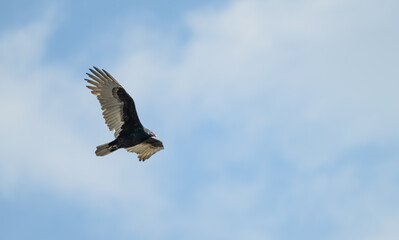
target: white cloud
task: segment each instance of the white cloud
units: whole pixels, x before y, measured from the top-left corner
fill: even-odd
[[[123,78],[128,80],[130,72],[149,81],[146,90],[161,88],[161,99],[167,126],[178,125],[179,129],[171,129],[166,135],[178,133],[195,141],[194,129],[198,129],[204,121],[215,123],[225,131],[221,134],[198,140],[202,163],[218,176],[236,161],[246,165],[265,166],[259,159],[266,161],[272,156],[262,156],[255,152],[265,145],[290,165],[304,173],[312,174],[313,178],[291,183],[292,191],[315,196],[321,209],[334,205],[340,217],[335,218],[333,213],[326,209],[321,212],[319,218],[326,218],[339,226],[342,231],[336,234],[350,235],[351,229],[337,223],[349,215],[353,220],[361,218],[362,205],[355,213],[349,213],[359,199],[355,197],[346,206],[340,205],[344,194],[350,195],[355,186],[348,185],[347,181],[363,181],[365,176],[353,175],[347,172],[347,166],[341,165],[342,157],[354,149],[369,145],[381,145],[385,141],[397,141],[399,115],[397,102],[399,98],[395,91],[397,84],[397,73],[390,63],[396,59],[397,45],[380,36],[373,36],[372,32],[383,34],[380,29],[382,25],[389,24],[394,28],[394,22],[389,22],[392,13],[389,1],[382,4],[372,1],[363,4],[356,1],[299,1],[283,4],[273,1],[237,1],[220,10],[204,10],[188,15],[189,39],[180,50],[177,61],[173,56],[159,54],[158,48],[169,48],[169,44],[157,43],[156,51],[147,48],[142,59],[143,52],[131,52],[122,58]],[[213,188],[204,186],[204,196],[209,196],[209,203],[202,207],[213,213],[217,207],[211,204],[219,198],[211,193]],[[322,169],[338,165],[340,170],[327,175],[313,176]],[[227,186],[218,188],[221,195],[229,196],[229,189],[236,189],[236,184],[232,180]],[[279,222],[286,222],[294,213],[287,212],[283,204],[278,215],[286,217]],[[147,63],[145,68],[128,71],[142,60]],[[154,96],[145,91],[142,97],[153,103]],[[154,85],[155,78],[167,79],[158,87]],[[208,225],[215,224],[221,235],[225,227],[211,221]],[[302,221],[309,221],[304,212],[298,211]],[[369,199],[373,193],[365,190],[363,198]],[[392,32],[389,36],[398,40],[398,32]],[[149,78],[144,76],[148,70],[156,76]],[[362,225],[350,225],[355,233]],[[338,195],[336,202],[330,202],[327,198]],[[312,211],[312,202],[303,211]],[[303,205],[299,203],[292,206],[300,209]],[[379,59],[388,59],[388,63],[382,63]],[[388,181],[388,185],[394,186],[394,181]],[[379,199],[375,202],[381,204],[385,200]],[[353,10],[359,5],[363,6],[357,11]],[[369,217],[374,216],[372,212],[366,212]],[[259,187],[256,194],[262,191],[263,187]],[[307,184],[313,189],[306,191]],[[210,218],[198,217],[199,221]],[[380,44],[388,44],[379,49]],[[385,178],[378,174],[377,178]]]
[[[276,149],[283,154],[291,163],[313,168],[335,160],[351,147],[393,138],[398,132],[399,108],[391,103],[399,100],[395,90],[397,73],[391,65],[380,64],[379,57],[396,61],[393,52],[398,51],[396,45],[389,45],[394,49],[384,48],[377,52],[372,50],[386,41],[381,37],[365,38],[364,31],[378,31],[392,13],[389,7],[372,1],[365,4],[353,16],[357,1],[296,1],[288,3],[273,1],[236,1],[221,10],[206,9],[188,15],[189,40],[178,51],[178,58],[163,49],[176,48],[169,40],[162,44],[163,37],[143,49],[129,51],[118,64],[122,79],[143,79],[141,95],[154,104],[153,93],[161,95],[161,105],[171,116],[169,124],[180,123],[182,131],[189,131],[203,120],[213,121],[230,129],[234,126],[244,129],[240,139],[258,139],[264,134],[279,129],[272,137]],[[227,152],[237,141],[231,138],[219,152]],[[135,81],[125,84],[132,89],[137,89]],[[242,146],[245,152],[252,151],[250,145]],[[156,34],[150,32],[150,40]],[[138,38],[131,34],[132,41]],[[397,32],[391,36],[398,38]]]
[[[2,126],[1,135],[2,156],[0,162],[0,195],[13,200],[14,192],[25,187],[43,187],[61,195],[79,201],[83,201],[95,206],[115,201],[122,205],[138,203],[152,204],[154,212],[159,210],[158,206],[163,204],[162,196],[158,196],[151,171],[140,166],[136,166],[128,171],[124,170],[126,165],[136,158],[131,154],[129,162],[118,162],[96,158],[94,154],[95,144],[100,144],[104,142],[88,142],[83,140],[88,133],[84,131],[85,127],[71,125],[74,119],[80,119],[80,123],[89,116],[82,115],[74,117],[69,115],[83,112],[87,106],[84,102],[91,97],[88,90],[81,94],[80,89],[84,88],[83,74],[78,77],[64,67],[53,65],[45,64],[42,57],[49,34],[52,30],[52,18],[45,18],[30,24],[20,29],[2,34],[0,40],[3,52],[0,59],[1,64],[2,86],[0,90],[0,99],[3,115],[0,121]],[[79,83],[73,79],[83,79]],[[106,131],[104,126],[104,137]]]
[[[277,238],[283,226],[293,218],[304,224],[322,218],[332,221],[342,239],[359,232],[362,226],[368,226],[369,222],[351,225],[349,221],[362,218],[361,212],[374,204],[384,204],[386,200],[372,197],[378,185],[370,192],[364,184],[364,176],[357,172],[360,163],[352,165],[343,162],[342,157],[354,148],[397,141],[399,116],[398,112],[397,73],[391,62],[395,62],[398,50],[397,43],[364,32],[378,32],[381,25],[386,24],[392,13],[388,1],[381,5],[372,1],[365,3],[359,11],[352,10],[360,3],[356,1],[297,1],[286,3],[275,1],[235,1],[220,9],[206,9],[188,14],[186,19],[189,36],[182,46],[173,38],[127,22],[122,44],[123,52],[116,60],[114,68],[107,68],[135,98],[142,121],[165,140],[166,150],[144,164],[137,164],[135,157],[119,151],[102,160],[93,155],[94,146],[112,135],[106,133],[96,100],[83,88],[84,82],[72,80],[84,78],[66,67],[45,64],[42,60],[48,38],[54,27],[50,19],[40,20],[18,30],[2,34],[0,64],[1,80],[0,99],[2,110],[8,118],[1,118],[1,141],[3,156],[0,161],[0,195],[12,198],[14,190],[24,185],[41,186],[68,197],[94,205],[117,205],[125,210],[121,215],[127,230],[155,238],[182,231],[181,235],[191,239],[195,236],[210,238]],[[205,182],[187,192],[193,201],[182,207],[175,203],[181,180],[174,178],[173,173],[187,170],[178,168],[190,160]],[[389,222],[374,232],[376,236],[389,237],[396,233],[389,223],[396,219],[379,207],[375,211],[365,211],[366,217],[376,217],[374,223]],[[276,154],[293,172],[295,176],[287,176],[286,185],[277,182],[271,160]],[[235,178],[230,168],[247,166],[256,177],[245,182]],[[396,182],[383,174],[387,168],[371,174],[388,188],[382,192],[389,192]],[[312,217],[305,216],[315,205],[320,214]],[[85,128],[73,126],[76,122],[96,125]],[[194,149],[183,160],[180,152]],[[219,132],[207,129],[212,123]],[[398,32],[388,35],[394,39],[398,39]],[[112,30],[104,29],[104,35],[113,34]],[[157,226],[156,230],[147,231],[152,224]],[[359,187],[362,194],[351,193]],[[357,205],[364,197],[366,205]],[[344,205],[345,196],[352,196]],[[282,196],[271,197],[267,194],[278,194]]]

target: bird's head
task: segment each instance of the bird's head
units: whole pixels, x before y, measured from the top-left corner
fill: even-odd
[[[145,132],[149,135],[151,136],[149,137],[157,137],[157,135],[153,132],[150,130],[146,128],[144,128]]]

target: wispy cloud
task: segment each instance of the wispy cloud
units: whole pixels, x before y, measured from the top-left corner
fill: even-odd
[[[84,73],[66,65],[46,62],[47,44],[57,25],[52,14],[17,29],[0,33],[1,106],[4,117],[0,119],[1,128],[0,193],[1,198],[14,199],[17,189],[38,188],[55,193],[101,212],[112,211],[126,235],[150,238],[213,238],[290,239],[294,238],[389,239],[398,234],[392,226],[397,220],[397,202],[387,199],[397,199],[397,149],[399,126],[397,83],[398,74],[393,63],[397,62],[399,33],[394,30],[397,22],[393,10],[396,3],[390,1],[361,3],[357,1],[298,1],[281,3],[277,1],[235,1],[218,8],[207,7],[187,14],[182,25],[187,35],[183,39],[128,20],[118,29],[105,28],[96,38],[110,40],[109,36],[119,34],[120,51],[109,57],[114,63],[106,67],[135,99],[142,122],[157,133],[165,143],[166,149],[143,164],[137,162],[132,154],[117,151],[105,159],[94,157],[95,146],[112,139],[101,119],[97,101],[84,87]],[[85,49],[76,49],[76,56],[85,55]]]

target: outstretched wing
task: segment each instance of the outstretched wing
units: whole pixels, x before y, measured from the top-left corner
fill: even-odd
[[[87,86],[95,96],[96,95],[101,105],[103,112],[103,116],[107,125],[111,131],[115,130],[114,136],[117,138],[122,130],[131,129],[142,126],[137,115],[135,104],[133,100],[120,84],[107,72],[94,67],[95,71],[91,69],[90,70],[92,74],[88,73],[86,74],[92,79],[85,79],[88,83],[93,84]]]
[[[126,150],[130,152],[134,152],[138,154],[139,161],[144,161],[152,156],[152,155],[161,150],[164,149],[162,142],[154,138],[148,138],[148,139],[139,144],[135,145],[136,146],[126,148]]]

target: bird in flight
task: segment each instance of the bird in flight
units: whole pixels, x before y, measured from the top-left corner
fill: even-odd
[[[164,149],[163,143],[159,140],[154,138],[157,135],[143,126],[140,121],[137,113],[134,101],[121,85],[107,71],[92,67],[96,70],[89,69],[92,74],[88,73],[86,74],[92,79],[85,79],[90,85],[86,86],[93,91],[90,92],[98,97],[103,112],[103,116],[110,131],[114,131],[115,140],[105,144],[98,146],[95,152],[96,156],[104,156],[118,149],[123,148],[130,152],[134,152],[138,154],[139,161],[144,161],[160,150]]]

